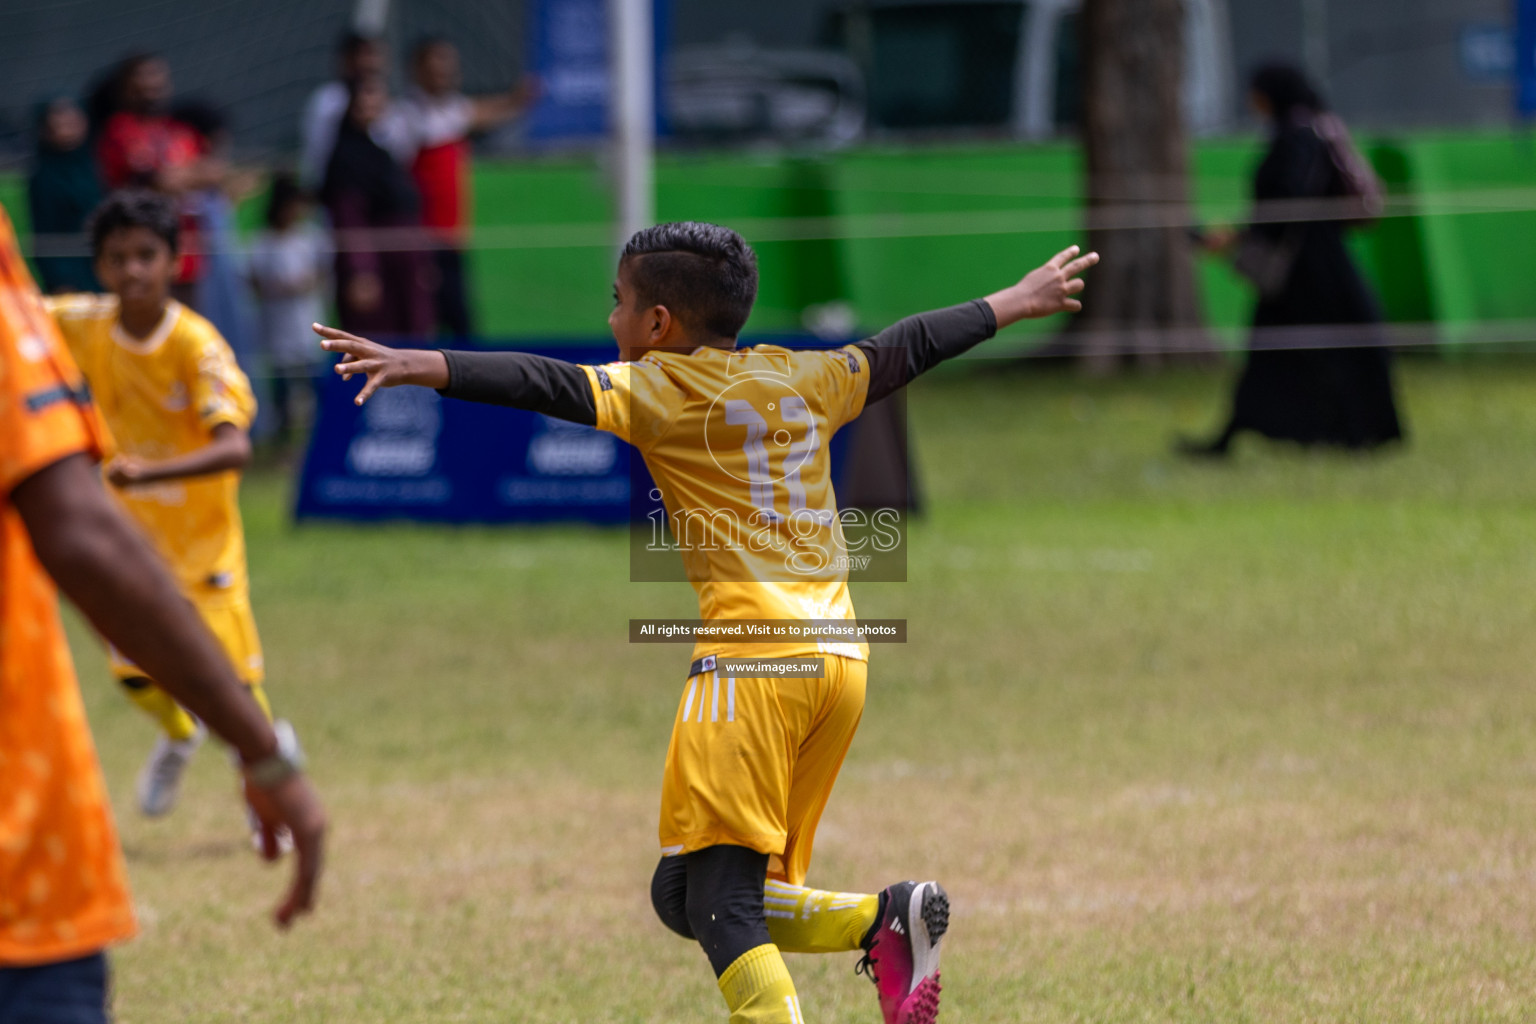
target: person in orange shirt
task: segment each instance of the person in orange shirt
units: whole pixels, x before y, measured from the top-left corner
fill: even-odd
[[[131,936],[135,929],[123,860],[57,608],[55,583],[97,628],[234,749],[244,768],[247,796],[262,824],[263,856],[277,858],[279,831],[287,829],[296,850],[294,878],[274,917],[282,927],[312,907],[321,866],[325,816],[289,730],[268,720],[148,543],[107,496],[96,468],[105,437],[80,377],[18,252],[9,219],[0,208],[0,779],[0,993],[0,1019],[10,1024],[94,1024],[108,1020],[106,947]]]

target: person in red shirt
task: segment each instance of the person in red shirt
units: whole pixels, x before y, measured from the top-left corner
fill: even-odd
[[[120,64],[114,76],[115,110],[98,129],[97,158],[107,190],[135,187],[151,188],[177,197],[224,184],[230,172],[226,162],[207,151],[195,130],[169,116],[172,84],[168,63],[158,55],[142,54],[129,57]],[[202,262],[197,253],[196,219],[189,210],[182,213],[183,252],[176,282],[175,298],[193,307],[195,286],[202,274]]]
[[[470,97],[461,92],[462,77],[458,50],[448,39],[433,36],[422,39],[413,50],[411,68],[413,86],[391,111],[393,126],[411,152],[410,167],[420,193],[422,222],[436,237],[438,247],[435,252],[439,280],[436,292],[436,325],[456,337],[467,337],[472,331],[464,279],[462,247],[470,217],[470,136],[496,127],[526,110],[538,93],[535,80],[527,78],[507,92]]]

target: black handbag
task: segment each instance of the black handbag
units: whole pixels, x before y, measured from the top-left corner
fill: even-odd
[[[1251,227],[1245,229],[1239,236],[1232,262],[1234,269],[1252,283],[1263,299],[1273,298],[1284,289],[1301,246],[1301,225],[1293,223],[1286,225],[1278,239],[1261,235]]]

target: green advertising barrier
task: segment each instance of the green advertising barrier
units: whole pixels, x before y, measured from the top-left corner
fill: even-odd
[[[25,177],[17,175],[2,175],[0,179],[0,201],[12,221],[18,237],[24,240],[30,232],[30,220],[27,203],[27,193]]]
[[[610,190],[600,168],[590,161],[573,159],[501,164],[482,161],[473,174],[474,253],[469,262],[471,299],[480,331],[487,336],[541,338],[592,336],[603,333],[611,301],[612,245],[607,225],[610,215]]]
[[[1074,144],[869,147],[820,156],[761,154],[663,155],[657,169],[659,218],[702,219],[736,225],[760,252],[763,291],[748,332],[773,333],[800,327],[806,307],[842,300],[860,329],[875,329],[910,312],[960,300],[998,284],[1058,248],[1081,239],[1081,158]],[[1466,326],[1493,320],[1536,318],[1536,291],[1521,284],[1536,268],[1536,233],[1525,228],[1536,211],[1510,211],[1523,195],[1496,195],[1506,203],[1496,213],[1466,212],[1466,190],[1521,189],[1536,181],[1524,143],[1515,136],[1449,136],[1369,141],[1364,146],[1394,198],[1405,200],[1407,211],[1351,233],[1351,245],[1380,294],[1388,320],[1412,325],[1444,320],[1446,342],[1463,340]],[[570,238],[598,239],[559,254],[537,247],[480,251],[476,281],[481,321],[489,335],[589,336],[595,312],[606,298],[614,248],[591,213],[609,209],[596,166],[575,164],[485,164],[476,171],[477,222],[486,225],[539,224],[556,231],[554,217],[569,215]],[[1201,141],[1193,150],[1191,187],[1195,219],[1206,225],[1240,222],[1248,208],[1251,174],[1263,151],[1257,139]],[[1230,347],[1241,346],[1253,299],[1250,287],[1221,259],[1198,257],[1202,307],[1214,338]],[[1043,340],[1060,328],[1055,320],[1014,327],[1015,341]],[[495,245],[499,228],[488,228],[482,242]]]
[[[1025,147],[1007,145],[925,148],[871,148],[842,153],[833,159],[834,202],[845,228],[841,246],[849,284],[848,299],[860,327],[872,330],[924,309],[958,303],[1004,286],[1074,240],[1081,241],[1081,161],[1077,146],[1054,143]],[[1034,321],[1014,329],[1011,334],[1045,336],[1060,327],[1051,321]]]
[[[876,329],[910,312],[963,300],[1002,284],[1068,243],[1083,241],[1080,151],[1074,143],[863,146],[834,154],[788,154],[776,151],[662,155],[657,164],[657,212],[660,219],[706,219],[738,227],[759,253],[762,285],[749,333],[779,333],[803,329],[807,309],[837,303],[860,330]],[[1453,345],[1475,338],[1492,324],[1515,334],[1536,322],[1536,144],[1525,133],[1420,134],[1362,141],[1394,199],[1394,215],[1351,235],[1351,245],[1380,293],[1388,319],[1405,324],[1437,324],[1438,338]],[[603,332],[616,249],[606,164],[591,156],[510,162],[481,160],[474,169],[471,286],[481,332],[489,337],[588,338]],[[1201,140],[1191,152],[1191,196],[1195,219],[1205,225],[1240,222],[1248,207],[1252,170],[1263,153],[1259,139]],[[1240,347],[1253,299],[1251,289],[1222,261],[1200,256],[1199,280],[1203,310],[1215,340]],[[24,178],[0,175],[0,196],[23,237],[27,228]],[[1013,345],[1044,341],[1061,327],[1058,319],[1019,325],[1009,333]],[[244,203],[240,221],[248,230],[259,223],[261,199]]]
[[[1443,341],[1453,344],[1474,338],[1481,327],[1502,321],[1516,335],[1525,330],[1536,337],[1536,146],[1528,133],[1510,133],[1482,136],[1415,136],[1400,144],[1415,203],[1427,270],[1423,284],[1428,306],[1425,318],[1437,321]]]

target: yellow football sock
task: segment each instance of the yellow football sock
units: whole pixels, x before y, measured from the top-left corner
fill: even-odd
[[[197,730],[196,720],[171,697],[147,679],[120,679],[124,690],[129,699],[152,718],[170,740],[180,742],[191,738]]]
[[[269,700],[261,683],[257,682],[251,682],[246,684],[249,691],[263,712],[269,723],[273,721],[273,715]]]
[[[730,1024],[805,1024],[794,986],[778,948],[772,944],[764,944],[747,951],[734,961],[719,978],[718,984],[730,1011]]]
[[[798,953],[851,952],[860,948],[863,937],[875,923],[879,902],[878,895],[822,891],[768,879],[765,886],[765,908],[770,936],[781,951]]]

